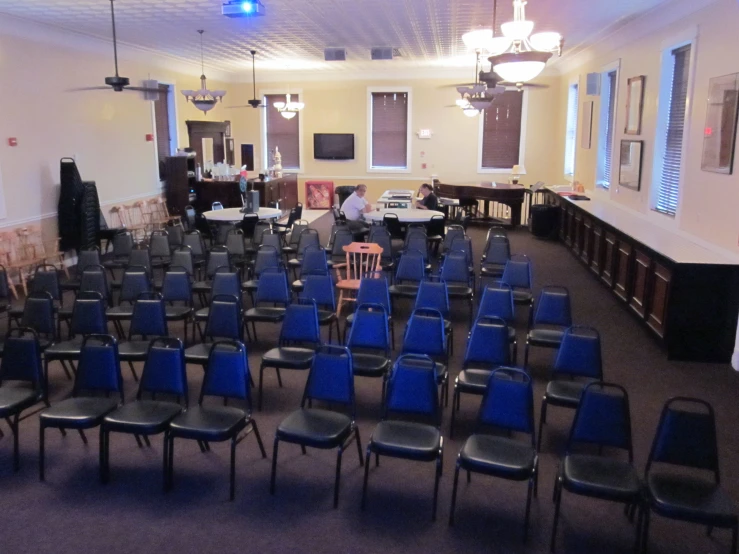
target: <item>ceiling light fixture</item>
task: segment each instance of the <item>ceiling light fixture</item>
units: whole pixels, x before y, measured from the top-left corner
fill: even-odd
[[[201,90],[182,90],[181,93],[185,96],[187,100],[192,102],[195,107],[207,114],[225,95],[227,91],[221,90],[208,91],[206,79],[204,72],[203,37],[204,30],[198,30],[201,41],[201,65],[202,73],[200,78],[201,82]]]
[[[301,102],[295,102],[291,101],[291,95],[288,93],[286,96],[286,102],[275,102],[273,105],[284,118],[289,120],[295,117],[299,111],[303,109],[305,105]]]

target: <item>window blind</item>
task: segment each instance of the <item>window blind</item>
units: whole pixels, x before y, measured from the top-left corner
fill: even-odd
[[[273,163],[272,157],[276,146],[281,154],[281,161],[283,169],[300,169],[300,138],[299,133],[300,111],[291,119],[284,118],[273,105],[276,102],[286,102],[286,94],[265,95],[266,115],[267,166],[270,167]],[[298,94],[291,94],[291,101],[296,102],[300,101]]]
[[[565,158],[564,165],[564,171],[565,175],[574,175],[575,163],[575,153],[577,133],[578,103],[578,84],[572,84],[569,89],[566,128]]]
[[[395,92],[372,92],[371,96],[372,100],[371,135],[371,168],[395,168],[404,169],[408,168],[407,152],[408,142],[408,94]]]
[[[519,91],[506,91],[496,96],[490,108],[484,110],[482,149],[482,168],[495,168],[510,169],[515,165],[519,164],[521,129],[521,120],[523,100],[523,93]]]
[[[671,83],[667,123],[665,131],[666,135],[665,146],[656,207],[656,211],[675,216],[677,210],[679,193],[685,115],[687,102],[689,67],[691,45],[686,45],[672,50],[673,62],[672,83]]]
[[[612,174],[612,156],[615,116],[615,102],[617,78],[617,71],[608,72],[608,87],[606,93],[608,97],[603,99],[607,106],[607,114],[605,135],[604,137],[605,143],[603,167],[603,178],[600,185],[607,189],[609,188]]]
[[[171,155],[171,141],[169,123],[169,109],[168,105],[169,85],[158,84],[158,90],[159,90],[157,99],[154,103],[154,109],[157,153],[161,166],[166,158]]]

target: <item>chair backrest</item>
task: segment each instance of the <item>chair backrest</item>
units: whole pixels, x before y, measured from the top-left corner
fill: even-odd
[[[277,252],[281,252],[283,245],[281,236],[273,229],[264,232],[262,236],[262,241],[260,247],[265,246],[270,246],[274,248]]]
[[[240,227],[243,233],[244,239],[252,239],[256,226],[259,221],[258,214],[254,213],[245,213],[241,222]]]
[[[120,231],[113,236],[112,243],[112,254],[115,259],[127,259],[134,247],[134,242],[133,237],[130,231]]]
[[[532,287],[531,262],[527,256],[518,254],[511,257],[506,263],[501,281],[515,289],[523,289],[530,290]]]
[[[83,335],[94,334],[107,335],[107,323],[105,309],[102,296],[99,293],[91,291],[84,291],[79,293],[74,302],[71,321],[71,333],[74,335]]]
[[[242,257],[246,254],[243,231],[239,228],[229,229],[226,238],[226,248],[231,256],[237,256]]]
[[[570,327],[572,323],[570,296],[567,288],[560,286],[546,286],[541,289],[536,306],[533,314],[532,325],[542,324],[547,325],[556,325],[564,327]]]
[[[716,483],[720,483],[720,478],[716,427],[714,410],[708,402],[697,398],[687,397],[675,397],[668,400],[664,405],[653,441],[646,468],[647,475],[654,462],[669,464],[714,472]]]
[[[99,249],[96,247],[91,249],[82,250],[78,252],[78,259],[75,273],[78,277],[82,275],[83,270],[90,265],[97,266],[101,264],[100,253]]]
[[[288,219],[286,223],[286,228],[290,228],[296,220],[300,219],[302,212],[302,203],[300,207],[296,206],[291,209],[289,213]]]
[[[382,248],[376,244],[372,243],[353,242],[342,248],[346,254],[346,265],[347,279],[352,279],[359,280],[367,273],[371,274],[380,271],[380,261],[382,252]]]
[[[465,235],[465,230],[461,225],[453,224],[447,227],[446,232],[442,245],[441,252],[448,252],[451,248],[453,241],[458,238],[463,238]]]
[[[501,367],[491,372],[478,414],[476,433],[483,427],[494,427],[498,429],[526,433],[531,435],[531,445],[535,444],[535,436],[533,389],[531,378],[526,372],[515,368],[507,367]]]
[[[257,247],[261,244],[264,233],[271,230],[270,223],[265,220],[260,220],[254,225],[254,230],[251,236],[252,247]]]
[[[442,215],[433,215],[427,225],[427,234],[430,236],[436,236],[445,237],[445,217]]]
[[[469,263],[467,257],[464,252],[450,251],[445,257],[439,273],[440,278],[448,283],[453,283],[469,285],[470,281]]]
[[[142,293],[136,300],[133,306],[133,312],[129,330],[129,340],[134,336],[140,336],[145,339],[151,337],[166,337],[168,333],[164,303],[160,294],[156,293]]]
[[[509,334],[509,329],[506,321],[498,317],[492,316],[484,316],[477,319],[473,324],[468,341],[463,363],[464,368],[473,366],[477,368],[493,369],[499,366],[506,366],[511,364]]]
[[[276,270],[281,268],[281,260],[279,252],[274,246],[262,245],[259,249],[256,254],[253,270],[254,275],[258,278],[265,270],[270,269]]]
[[[169,235],[167,231],[157,230],[150,234],[149,250],[151,257],[156,259],[169,258],[171,254]]]
[[[280,333],[279,343],[282,347],[293,343],[301,343],[312,344],[316,346],[321,344],[316,303],[309,300],[306,300],[299,303],[294,303],[287,306]]]
[[[29,292],[48,292],[55,301],[61,301],[62,295],[59,277],[59,272],[55,266],[48,264],[41,264],[35,269],[31,283],[30,282]]]
[[[194,275],[194,265],[192,251],[190,247],[183,244],[176,249],[172,254],[170,265],[170,267],[175,266],[183,267],[191,277]]]
[[[31,383],[34,389],[40,393],[44,383],[41,353],[38,337],[35,331],[29,328],[16,328],[9,331],[5,339],[3,356],[0,360],[0,382],[9,381],[21,381]]]
[[[332,234],[331,241],[331,257],[343,258],[345,255],[344,247],[350,245],[354,240],[352,231],[346,226],[337,226]]]
[[[496,282],[485,287],[482,294],[477,314],[477,318],[488,316],[493,316],[501,318],[509,324],[513,324],[515,319],[515,310],[514,299],[511,287],[505,283]]]
[[[168,237],[168,241],[171,247],[176,248],[182,246],[183,242],[184,233],[184,229],[181,223],[174,223],[176,224],[171,224],[167,227]],[[165,206],[166,209],[166,203]]]
[[[234,340],[215,342],[211,347],[200,394],[199,403],[203,404],[204,396],[212,396],[245,400],[249,411],[251,410],[250,380],[248,359],[246,349],[242,342]]]
[[[316,350],[304,390],[301,406],[304,407],[309,399],[347,406],[353,420],[355,415],[354,379],[352,365],[352,356],[348,348],[336,345],[323,345]]]
[[[563,374],[590,378],[602,381],[602,363],[600,335],[593,327],[573,326],[565,330],[555,361],[552,371],[555,374]]]
[[[385,213],[383,216],[383,224],[393,238],[402,238],[403,234],[402,228],[397,214],[391,213]]]
[[[83,341],[73,389],[73,396],[78,396],[86,391],[91,392],[117,393],[120,397],[121,402],[123,402],[123,383],[120,366],[117,341],[113,336],[105,334],[92,334],[85,337]]]
[[[356,300],[357,305],[364,304],[381,304],[385,309],[389,316],[391,312],[391,304],[387,279],[374,273],[372,276],[365,275],[361,278]]]
[[[214,211],[219,210],[223,210],[224,208],[221,202],[215,201],[217,202],[213,202],[211,208]]]
[[[52,338],[55,338],[56,328],[54,322],[54,303],[51,294],[47,292],[32,292],[25,300],[22,318],[20,323],[21,327],[32,329],[35,333],[45,335]]]
[[[218,269],[222,267],[231,268],[231,264],[229,252],[225,246],[215,246],[208,253],[206,267],[206,278],[212,279]]]
[[[204,241],[200,233],[197,229],[191,229],[184,234],[183,241],[183,245],[188,246],[191,250],[192,255],[195,257],[201,257],[205,256],[205,252],[206,250]]]
[[[0,300],[7,301],[10,297],[10,290],[8,280],[8,276],[6,268],[0,264]]]
[[[472,267],[474,263],[472,240],[470,237],[465,235],[465,236],[455,238],[451,243],[448,253],[463,253],[467,260],[468,266]]]
[[[220,267],[216,272],[213,277],[211,292],[211,296],[226,295],[236,296],[240,301],[242,297],[242,291],[240,273],[237,271],[231,271],[226,267]]]
[[[403,251],[399,258],[395,278],[396,282],[405,281],[420,282],[424,280],[425,276],[425,260],[422,253],[417,251]]]
[[[194,230],[195,224],[195,219],[196,213],[195,208],[191,205],[187,205],[185,208],[185,212],[188,231]]]
[[[281,304],[287,306],[290,302],[290,292],[288,286],[288,281],[286,272],[282,269],[268,268],[261,272],[257,286],[255,301],[256,304],[263,302]]]
[[[327,262],[326,251],[319,246],[309,245],[303,252],[300,268],[300,276],[311,274],[328,274],[328,266]]]
[[[180,339],[172,337],[162,337],[151,340],[137,394],[137,399],[141,399],[144,393],[153,394],[168,394],[183,398],[185,406],[188,406],[188,391],[186,367],[183,344]]]
[[[124,271],[121,282],[120,302],[133,302],[138,299],[141,294],[151,291],[151,283],[145,267],[129,265]]]
[[[128,266],[136,266],[145,268],[147,274],[151,277],[151,270],[152,266],[150,253],[148,249],[135,249],[132,250],[128,260]]]
[[[186,267],[171,265],[164,276],[162,284],[162,297],[165,302],[184,302],[189,306],[192,302],[192,297],[191,276]]]
[[[390,233],[386,227],[378,225],[374,225],[370,228],[370,232],[368,238],[368,242],[376,244],[382,248],[383,250],[381,258],[387,260],[392,260],[393,255],[392,252],[392,238]]]
[[[205,335],[213,339],[224,339],[241,340],[243,333],[241,304],[236,296],[226,295],[219,295],[212,298],[208,314],[208,318],[206,324]]]
[[[444,326],[444,320],[442,314],[437,310],[426,308],[421,308],[413,311],[407,323],[402,348],[402,354],[417,354],[445,358],[447,350],[446,336]]]
[[[445,281],[441,280],[437,281],[425,280],[419,284],[419,286],[415,301],[414,310],[422,308],[429,308],[439,311],[444,318],[449,317],[450,309],[447,285]]]
[[[492,229],[488,233],[485,249],[483,256],[483,262],[489,264],[497,264],[502,265],[506,264],[511,257],[509,241],[507,237],[498,235],[491,235]]]
[[[487,234],[488,238],[497,236],[502,237],[508,237],[507,232],[505,228],[499,225],[495,225],[490,227]]]
[[[306,249],[312,246],[315,247],[320,248],[320,241],[318,231],[312,228],[306,228],[301,231],[297,246],[297,257],[302,258]]]
[[[349,332],[349,336],[347,340],[347,346],[350,348],[364,348],[382,350],[385,352],[386,356],[390,356],[390,343],[388,317],[388,312],[386,307],[382,304],[364,303],[359,303],[354,315],[354,320]]]
[[[628,450],[629,462],[633,461],[631,426],[628,393],[622,386],[616,384],[599,382],[594,382],[584,386],[570,432],[567,449],[568,454],[577,443],[594,444]]]
[[[392,414],[402,414],[427,416],[436,426],[440,426],[441,416],[438,394],[436,364],[432,359],[426,356],[403,354],[396,361],[392,367],[388,378],[386,399],[383,417],[385,419]]]
[[[310,274],[302,276],[304,287],[300,294],[301,301],[308,299],[314,301],[316,305],[331,311],[336,311],[335,291],[333,279],[329,273],[326,274]]]
[[[294,223],[291,230],[288,244],[293,247],[297,247],[302,233],[304,230],[309,228],[309,222],[300,220]]]
[[[404,242],[404,250],[409,251],[416,251],[421,253],[425,261],[428,260],[428,239],[425,230],[418,228],[409,228]]]
[[[106,270],[101,266],[96,266],[88,265],[83,271],[80,281],[80,285],[79,292],[94,292],[99,293],[106,304],[110,304],[111,297],[109,284],[107,278]]]

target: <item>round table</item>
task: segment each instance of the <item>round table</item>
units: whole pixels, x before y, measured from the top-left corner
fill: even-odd
[[[244,214],[240,210],[240,208],[226,208],[228,209],[214,210],[203,212],[203,216],[210,222],[220,222],[224,223],[229,222],[239,222],[243,220]],[[260,207],[257,213],[259,220],[276,219],[281,217],[282,213],[280,209],[272,208]]]
[[[364,214],[364,219],[369,222],[382,222],[383,218],[385,214],[396,214],[400,223],[426,223],[430,221],[433,216],[440,216],[444,217],[444,213],[439,211],[416,209],[383,209],[379,211],[373,211]]]

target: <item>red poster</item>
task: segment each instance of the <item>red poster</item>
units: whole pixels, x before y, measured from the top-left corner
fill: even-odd
[[[334,199],[334,185],[332,181],[306,181],[305,185],[306,209],[326,210],[331,209]]]

